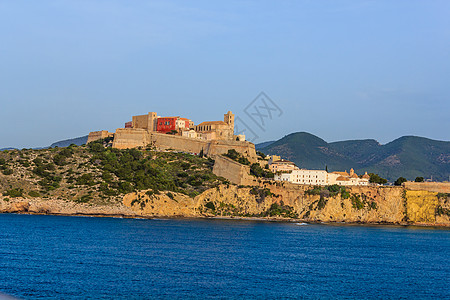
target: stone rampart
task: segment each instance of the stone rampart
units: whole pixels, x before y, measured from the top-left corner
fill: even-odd
[[[111,133],[105,130],[101,130],[103,131],[97,131],[91,132],[89,133],[87,143],[89,143],[98,140],[103,139],[109,137],[113,137],[114,135],[114,133]]]
[[[157,148],[161,150],[171,150],[193,153],[200,153],[203,149],[203,153],[208,156],[213,156],[223,154],[228,152],[228,150],[233,149],[245,156],[252,162],[256,162],[256,153],[254,144],[246,141],[238,141],[216,140],[209,141],[185,137],[181,136],[150,132],[144,129],[130,128],[120,128],[116,130],[114,138],[113,147],[121,149],[140,147],[145,147],[149,145]]]
[[[418,191],[425,191],[441,193],[450,193],[450,182],[406,182],[402,184],[407,190]]]
[[[231,183],[239,185],[258,185],[254,178],[250,174],[250,170],[249,166],[243,165],[233,160],[222,155],[217,155],[213,158],[215,159],[215,163],[213,168],[213,172],[215,175],[223,177],[229,180]]]
[[[140,147],[146,147],[150,142],[148,136],[148,131],[144,129],[126,128],[118,128],[115,134],[113,144],[113,148],[124,149]]]

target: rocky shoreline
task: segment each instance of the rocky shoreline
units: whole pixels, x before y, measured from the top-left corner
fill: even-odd
[[[50,198],[30,198],[18,197],[14,198],[0,197],[0,213],[102,217],[135,218],[153,219],[151,218],[218,219],[299,222],[335,224],[374,224],[407,226],[412,225],[450,227],[449,204],[448,198],[439,198],[436,193],[425,191],[409,191],[399,187],[359,187],[347,188],[344,193],[330,194],[328,190],[315,191],[309,186],[290,186],[268,185],[257,187],[244,187],[232,185],[223,185],[209,189],[194,198],[181,193],[143,191],[130,193],[112,201],[97,200],[86,202],[82,202],[72,199]]]
[[[172,216],[144,215],[136,212],[123,204],[109,205],[96,205],[75,203],[68,201],[56,199],[17,199],[5,201],[0,198],[0,214],[7,214],[44,215],[62,216],[85,217],[113,218],[136,219],[158,219],[162,218],[167,219],[200,220],[210,219],[215,220],[255,221],[268,222],[280,222],[331,225],[346,225],[401,226],[437,227],[442,228],[450,228],[450,224],[429,223],[387,222],[327,222],[315,220],[295,218],[273,217],[253,217],[231,216],[210,216],[206,215],[200,216],[190,216],[176,215]]]

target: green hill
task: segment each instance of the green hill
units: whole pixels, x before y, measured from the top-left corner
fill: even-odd
[[[59,141],[54,143],[50,145],[51,148],[56,147],[67,147],[71,145],[72,144],[79,146],[80,146],[87,143],[88,137],[88,135],[80,137],[65,140]]]
[[[301,132],[288,135],[260,150],[265,153],[279,155],[294,162],[301,168],[314,169],[324,169],[326,165],[329,171],[342,171],[354,168],[357,173],[371,172],[376,173],[392,181],[402,176],[412,181],[417,175],[439,181],[449,180],[450,172],[450,142],[433,140],[421,137],[411,136],[405,136],[383,145],[372,139],[364,140],[354,140],[329,143],[309,133]]]

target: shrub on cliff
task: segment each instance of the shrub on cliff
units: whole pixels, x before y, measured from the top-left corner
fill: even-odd
[[[400,186],[403,184],[401,183],[407,182],[407,179],[403,177],[399,177],[394,183],[395,186]]]
[[[1,172],[5,175],[9,175],[13,174],[13,170],[8,168],[5,169]]]
[[[93,174],[89,173],[85,173],[87,174],[84,174],[80,177],[77,180],[77,184],[82,185],[86,185],[91,186],[95,185],[94,178],[93,179]]]
[[[260,164],[256,163],[253,163],[250,168],[250,174],[257,177],[268,178],[274,178],[274,173],[273,173],[269,170],[268,170],[261,168]]]
[[[28,194],[29,196],[34,198],[35,197],[40,197],[40,193],[36,191],[32,191],[28,192]]]
[[[16,188],[8,190],[3,193],[4,196],[9,196],[14,198],[19,197],[23,197],[23,189],[19,188]]]
[[[380,185],[387,183],[387,180],[381,177],[377,174],[371,173],[369,173],[370,178],[369,181],[371,183],[382,184]]]

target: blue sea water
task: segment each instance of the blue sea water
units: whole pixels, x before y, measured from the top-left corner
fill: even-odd
[[[2,214],[0,218],[0,292],[26,299],[46,298],[71,299],[101,298],[130,299],[154,298],[165,299],[356,299],[450,299],[450,229],[391,226],[364,226],[305,224],[228,220],[154,220],[21,215]]]

